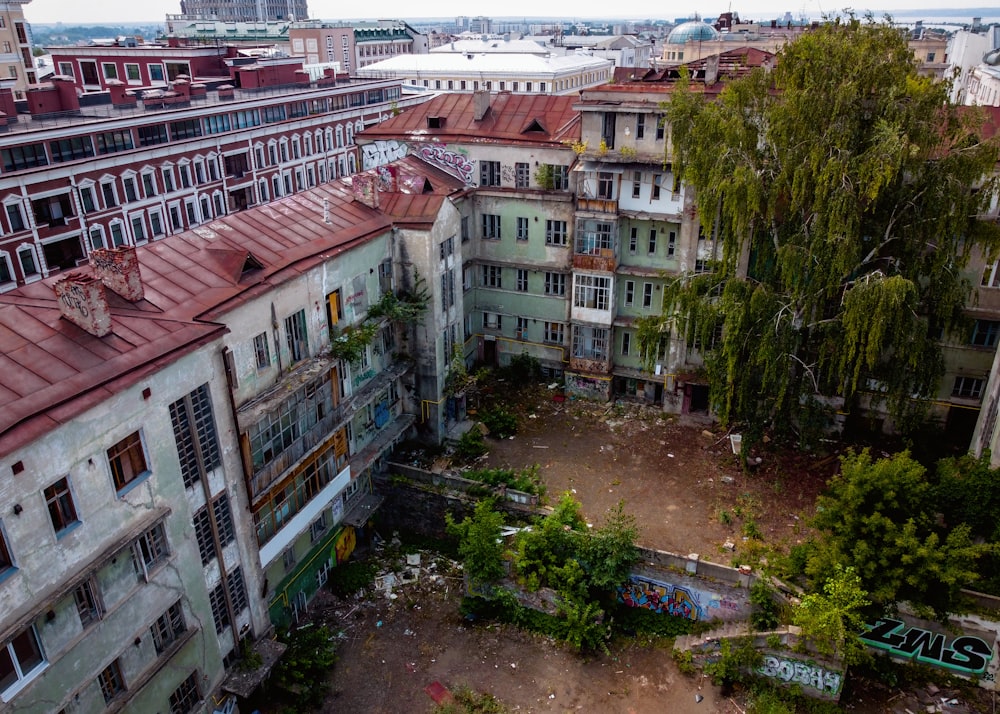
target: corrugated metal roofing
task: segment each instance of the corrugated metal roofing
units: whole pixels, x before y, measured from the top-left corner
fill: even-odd
[[[490,96],[490,108],[482,120],[475,120],[475,95],[458,93],[444,94],[411,108],[392,118],[367,129],[358,135],[360,140],[386,137],[397,138],[404,136],[417,140],[501,142],[507,144],[562,144],[568,141],[578,141],[580,137],[580,114],[574,110],[575,97],[501,92]],[[429,128],[429,118],[444,118],[443,127]]]
[[[0,295],[0,456],[6,455],[190,351],[226,333],[219,318],[234,307],[349,248],[390,229],[394,221],[431,222],[447,196],[464,188],[461,182],[413,157],[394,162],[401,174],[428,178],[413,182],[423,193],[380,194],[384,210],[377,211],[355,201],[349,178],[240,212],[136,249],[146,296],[133,304],[108,291],[113,333],[98,339],[62,317],[53,287],[60,274]],[[75,271],[89,274],[89,266]]]

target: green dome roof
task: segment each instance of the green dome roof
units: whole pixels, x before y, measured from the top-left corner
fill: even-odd
[[[720,34],[715,28],[700,20],[696,20],[683,23],[674,28],[669,34],[666,41],[669,44],[683,44],[689,41],[716,40],[720,38]]]

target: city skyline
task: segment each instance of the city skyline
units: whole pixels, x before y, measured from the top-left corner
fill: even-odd
[[[34,0],[23,7],[28,22],[50,24],[59,22],[76,25],[114,24],[138,22],[163,23],[166,14],[180,14],[180,0],[156,0],[140,4],[119,0],[106,0],[94,7],[65,0]],[[386,18],[412,20],[472,16],[466,4],[457,0],[445,0],[434,3],[433,9],[414,14],[413,4],[394,0],[383,0],[376,15],[366,18],[344,14],[341,6],[329,0],[312,0],[309,4],[310,14],[317,19],[346,20]],[[749,19],[772,19],[790,11],[794,18],[803,15],[813,18],[840,11],[840,7],[829,0],[809,0],[793,6],[780,0],[753,0],[735,5],[727,0],[701,8],[701,16],[709,20],[730,9]],[[600,19],[609,17],[606,6],[595,4],[565,3],[566,12],[561,12],[561,4],[551,5],[543,17],[560,17],[570,20]],[[869,9],[877,16],[905,11],[923,11],[942,10],[940,3],[933,0],[880,0]],[[619,19],[657,19],[670,20],[684,15],[680,9],[672,13],[655,3],[639,1],[622,10]],[[520,0],[504,4],[503,15],[484,13],[492,17],[517,18],[539,17],[537,4]],[[997,15],[996,11],[988,12],[989,8],[948,8],[949,13],[960,20],[967,15]],[[855,11],[861,15],[868,11],[855,7]]]

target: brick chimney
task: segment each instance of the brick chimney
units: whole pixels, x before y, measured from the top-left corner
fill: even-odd
[[[68,274],[54,284],[54,288],[59,301],[62,316],[96,337],[104,337],[112,331],[111,318],[104,285],[98,278],[74,272]]]
[[[90,263],[95,276],[107,287],[128,301],[133,302],[143,299],[144,291],[140,273],[136,250],[134,246],[121,246],[110,249],[93,249],[90,254]]]

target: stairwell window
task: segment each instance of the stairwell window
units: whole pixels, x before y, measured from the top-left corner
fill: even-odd
[[[293,363],[297,362],[308,357],[308,342],[307,338],[305,310],[303,309],[287,317],[284,322],[286,341],[286,345],[288,349],[290,362]]]

